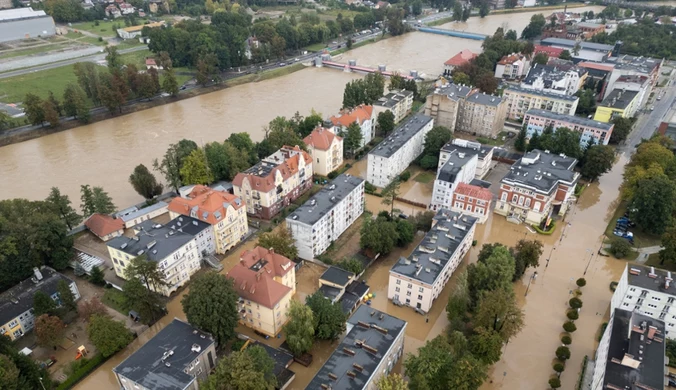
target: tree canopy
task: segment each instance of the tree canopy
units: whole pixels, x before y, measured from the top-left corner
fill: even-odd
[[[91,316],[87,329],[90,340],[104,357],[110,356],[128,345],[134,339],[131,333],[122,322],[113,320],[106,316],[95,314]]]
[[[261,346],[255,345],[241,351],[235,351],[220,360],[214,372],[205,381],[200,384],[200,387],[208,390],[273,390],[278,382],[273,372],[274,365],[274,361]]]
[[[221,345],[236,335],[234,329],[239,319],[239,313],[237,307],[238,296],[234,289],[233,280],[215,272],[209,272],[204,274],[195,276],[191,281],[191,288],[183,297],[181,301],[186,318],[191,324],[212,334]]]
[[[130,176],[129,181],[137,193],[147,199],[153,199],[154,197],[162,194],[163,186],[148,169],[144,164],[138,164]]]
[[[328,299],[319,290],[306,298],[306,305],[312,310],[314,322],[314,332],[317,339],[335,340],[346,330],[346,317],[342,310],[340,303],[333,303]]]
[[[258,246],[268,249],[272,248],[275,252],[292,260],[298,258],[298,250],[295,244],[295,239],[294,239],[290,229],[279,228],[277,232],[268,232],[264,233],[259,236]]]
[[[309,351],[313,344],[315,335],[315,321],[313,312],[311,308],[291,299],[291,304],[287,315],[289,319],[283,328],[286,336],[286,341],[291,352],[296,356],[300,356]]]

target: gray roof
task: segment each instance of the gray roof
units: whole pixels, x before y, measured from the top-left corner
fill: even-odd
[[[374,148],[369,154],[389,158],[395,153],[415,135],[423,129],[429,122],[433,121],[433,118],[422,114],[416,114],[396,127],[389,136]]]
[[[671,272],[657,268],[639,265],[640,264],[632,264],[627,266],[629,269],[627,274],[628,284],[637,287],[662,293],[676,296],[676,284],[671,280],[667,288],[666,280],[676,275],[676,273],[672,274]],[[650,277],[651,274],[656,277]]]
[[[510,170],[501,181],[514,183],[518,185],[532,188],[542,193],[549,194],[554,191],[560,181],[572,184],[578,179],[578,175],[574,172],[574,168],[578,161],[574,158],[550,153],[535,149],[526,154],[511,166]]]
[[[659,389],[665,388],[664,368],[665,364],[665,329],[664,322],[648,317],[637,312],[632,312],[620,309],[616,309],[614,313],[608,349],[606,368],[603,383],[604,390],[614,384],[613,388],[637,390],[646,388]],[[637,368],[620,364],[627,353],[640,362]]]
[[[346,287],[351,280],[354,276],[354,273],[350,272],[338,267],[334,266],[330,266],[320,277],[320,281],[323,280],[342,286]]]
[[[452,83],[448,83],[439,87],[434,90],[434,94],[442,95],[446,95],[449,99],[456,100],[467,97],[470,93],[472,91],[472,87]]]
[[[552,46],[556,46],[570,48],[574,48],[578,42],[574,40],[558,38],[546,38],[541,41],[541,45]],[[608,52],[613,50],[614,46],[610,45],[595,43],[591,42],[581,41],[579,43],[581,49],[587,50]]]
[[[464,153],[468,155],[476,154],[479,160],[483,160],[494,148],[493,146],[483,145],[477,142],[465,140],[460,140],[465,142],[467,146],[464,146],[453,143],[455,142],[459,142],[459,139],[454,139],[449,142],[442,147],[441,151],[449,153],[455,151]]]
[[[24,8],[16,8],[12,9],[0,10],[0,21],[7,21],[27,18],[42,17],[48,16],[44,10],[34,10],[28,6]]]
[[[167,203],[162,201],[158,202],[145,208],[135,210],[125,214],[119,215],[118,218],[122,219],[125,223],[139,217],[160,209],[169,207]],[[124,210],[117,214],[119,214],[125,211]],[[132,210],[131,209],[126,210]]]
[[[649,74],[662,63],[662,60],[649,57],[639,57],[628,55],[621,55],[618,57],[612,57],[605,60],[604,62],[615,65],[615,69],[627,70],[631,70],[646,74]]]
[[[466,102],[470,103],[496,107],[502,102],[502,98],[498,96],[490,95],[486,94],[482,92],[475,92],[469,96],[466,100]]]
[[[126,253],[134,257],[144,254],[152,261],[161,261],[174,252],[195,238],[190,234],[175,230],[165,225],[155,224],[151,221],[144,221],[138,228],[138,233],[133,237],[119,236],[107,242],[108,246]]]
[[[0,326],[12,320],[33,307],[33,299],[34,295],[37,291],[41,291],[50,296],[54,295],[57,291],[57,286],[59,281],[63,280],[69,285],[74,282],[71,279],[61,274],[49,267],[44,266],[39,270],[42,276],[42,280],[37,283],[33,281],[34,276],[23,281],[6,291],[0,294]]]
[[[317,222],[339,202],[365,181],[361,178],[347,174],[342,174],[325,186],[317,193],[287,217],[287,221],[298,221],[309,225],[313,225]]]
[[[517,87],[511,86],[505,90],[505,92],[512,91],[516,93],[524,94],[528,94],[540,96],[545,97],[550,99],[570,101],[576,101],[580,98],[574,95],[564,95],[547,92],[538,90],[528,89]]]
[[[587,71],[577,67],[573,67],[566,64],[564,66],[535,64],[529,71],[527,75],[522,82],[523,85],[533,85],[537,79],[542,79],[545,88],[550,89],[552,88],[553,83],[558,82],[565,79],[568,71],[574,71],[581,75]],[[559,90],[565,91],[565,87]]]
[[[638,94],[638,91],[631,91],[619,89],[614,89],[598,106],[610,107],[620,109],[626,109]]]
[[[341,295],[342,290],[339,288],[334,287],[327,285],[322,285],[319,289],[323,296],[333,302]]]
[[[432,285],[440,275],[448,261],[459,248],[462,241],[477,221],[476,218],[446,209],[440,209],[434,217],[433,227],[425,236],[423,240],[415,249],[408,258],[402,258],[392,266],[390,272],[398,274]]]
[[[578,22],[577,25],[578,27],[593,28],[598,28],[605,25],[601,24],[588,22]]]
[[[306,388],[308,390],[322,390],[322,384],[330,385],[332,390],[357,390],[366,388],[369,380],[389,349],[404,330],[407,322],[362,304],[349,319],[347,325],[348,333]],[[352,378],[348,373],[355,374]],[[335,379],[329,377],[330,373]]]
[[[341,309],[343,313],[348,314],[355,308],[357,304],[360,300],[355,294],[349,292],[345,292],[339,300],[339,304],[341,305]]]
[[[182,371],[201,354],[192,350],[199,346],[200,351],[204,351],[216,342],[209,334],[200,331],[189,324],[178,319],[174,319],[170,324],[165,327],[139,349],[112,370],[150,390],[181,390],[186,388],[196,379],[191,375],[187,374]],[[168,350],[174,353],[163,359]]]
[[[404,90],[393,90],[376,101],[372,104],[375,105],[390,108],[394,107],[396,104],[405,99],[414,93],[412,91]]]
[[[0,103],[0,112],[4,112],[11,117],[16,118],[24,115],[24,111],[19,105],[15,104],[10,104]]]
[[[476,150],[468,148],[457,147],[456,149],[449,151],[450,154],[446,162],[437,173],[437,180],[448,182],[454,182],[457,176],[465,165],[473,158],[479,154],[479,150]],[[469,149],[468,153],[463,149]]]
[[[537,116],[552,120],[563,121],[569,122],[578,125],[593,128],[609,131],[614,125],[610,123],[601,122],[586,118],[582,117],[560,114],[551,111],[538,109],[529,109],[525,115]]]
[[[169,227],[170,229],[189,234],[194,237],[203,231],[211,227],[211,224],[189,216],[182,215],[175,218],[165,225],[165,227]]]

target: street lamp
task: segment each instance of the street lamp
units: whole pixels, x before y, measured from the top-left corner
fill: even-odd
[[[529,282],[527,288],[525,292],[525,296],[527,296],[531,282],[536,279],[538,274],[536,270],[531,276],[529,279]]]
[[[43,390],[46,390],[43,383],[43,378],[41,377],[39,377],[39,379],[41,386]]]
[[[584,272],[583,275],[586,275],[588,269],[594,254],[592,251],[588,250],[591,253],[590,258],[587,264]]]
[[[550,253],[546,261],[546,267],[544,268],[547,268],[549,263],[552,256],[553,251],[557,248],[553,246],[551,250],[550,249]]]

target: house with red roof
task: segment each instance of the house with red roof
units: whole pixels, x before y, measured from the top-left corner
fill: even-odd
[[[444,76],[450,76],[451,72],[457,67],[465,64],[478,56],[478,54],[472,52],[466,49],[464,49],[444,63]]]
[[[318,126],[302,141],[308,146],[313,163],[314,173],[321,175],[326,176],[331,172],[336,170],[343,164],[343,138],[333,133],[333,130]]]
[[[490,190],[482,187],[465,183],[460,183],[456,188],[453,194],[452,205],[452,211],[460,212],[464,214],[473,216],[477,218],[479,223],[484,223],[487,219],[490,212],[493,196]]]
[[[288,320],[287,314],[292,297],[296,292],[295,263],[284,256],[275,252],[272,248],[268,249],[258,246],[251,250],[241,252],[240,261],[225,276],[233,280],[235,290],[239,296],[238,305],[238,310],[240,314],[240,323],[257,331],[273,337],[277,335]]]
[[[108,215],[96,213],[87,219],[84,224],[86,228],[103,241],[107,241],[113,238],[121,236],[124,232],[124,222],[120,219],[115,219]]]
[[[513,54],[506,55],[501,58],[496,65],[495,74],[495,78],[507,79],[511,80],[520,79],[528,74],[531,64],[531,57],[520,53],[511,53]]]
[[[360,148],[370,142],[375,135],[376,114],[373,106],[363,104],[353,108],[341,110],[338,115],[333,116],[329,119],[332,123],[334,127],[332,131],[336,134],[344,134],[352,123],[356,123],[360,126],[362,134],[362,139],[359,146]]]
[[[540,53],[544,53],[550,58],[554,58],[552,57],[558,58],[564,50],[565,49],[551,46],[535,45],[533,55],[535,55]]]

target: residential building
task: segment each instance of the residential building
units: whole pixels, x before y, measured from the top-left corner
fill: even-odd
[[[522,80],[520,85],[522,89],[536,90],[554,94],[569,95],[573,95],[583,86],[587,76],[586,70],[572,65],[563,69],[555,65],[547,65],[535,64],[529,71],[527,76]]]
[[[527,138],[531,138],[534,133],[541,134],[550,125],[554,131],[561,127],[565,127],[569,129],[580,133],[580,145],[585,148],[589,143],[607,145],[609,141],[615,124],[602,122],[582,117],[567,115],[562,115],[549,111],[537,109],[532,109],[527,111],[523,122],[527,125]]]
[[[443,153],[447,155],[445,163],[438,169],[434,184],[433,191],[429,207],[430,210],[450,209],[452,205],[452,201],[456,187],[461,183],[469,183],[474,180],[478,159],[477,153],[466,153],[462,147]]]
[[[373,113],[374,117],[377,118],[378,114],[382,112],[389,111],[393,112],[395,124],[398,123],[411,112],[413,101],[413,92],[405,90],[391,90],[390,92],[373,103],[374,112]]]
[[[136,12],[136,10],[133,5],[126,3],[123,3],[119,4],[119,7],[122,15],[127,15],[132,14]]]
[[[594,116],[594,120],[604,122],[609,122],[616,117],[628,118],[633,117],[640,107],[639,102],[640,93],[638,91],[634,91],[615,89],[600,103],[597,106]]]
[[[239,196],[224,191],[220,191],[201,185],[196,185],[187,197],[178,197],[173,199],[169,205],[170,216],[173,220],[180,215],[188,216],[208,223],[213,226],[216,244],[216,253],[223,254],[243,240],[248,235],[248,225],[246,213],[248,208]]]
[[[311,155],[296,146],[292,147],[284,146],[272,155],[264,159],[245,171],[237,174],[233,181],[234,194],[242,199],[246,205],[246,212],[253,216],[263,219],[271,219],[292,202],[312,187],[312,179],[314,166]],[[333,157],[333,149],[330,156]]]
[[[281,331],[283,326],[288,320],[287,313],[292,298],[296,290],[295,263],[284,256],[276,253],[272,248],[268,249],[258,246],[251,250],[243,251],[240,257],[240,262],[227,272],[226,276],[232,279],[236,291],[239,296],[238,307],[240,314],[240,323],[259,332],[274,337]]]
[[[591,390],[618,389],[666,389],[666,384],[666,344],[664,340],[665,329],[664,322],[655,319],[638,313],[620,309],[611,310],[611,317],[600,341],[596,354]]]
[[[147,390],[199,390],[199,382],[206,380],[207,376],[216,366],[216,343],[211,335],[200,330],[181,320],[176,318],[154,336],[143,344],[140,348],[112,370],[122,390],[142,389]]]
[[[169,5],[167,0],[149,0],[148,4],[148,8],[151,14],[152,13],[156,13],[160,11],[161,10],[165,12],[170,12],[170,10]]]
[[[187,233],[182,232],[160,224],[153,224],[151,220],[137,227],[136,234],[132,237],[123,236],[112,239],[107,244],[109,256],[113,262],[116,275],[125,280],[130,279],[126,271],[129,264],[138,256],[145,256],[147,261],[157,262],[157,268],[164,273],[166,285],[162,286],[148,285],[148,289],[166,296],[170,295],[188,282],[191,276],[200,269],[200,254],[194,237]]]
[[[376,384],[380,378],[389,374],[403,355],[405,334],[407,322],[373,308],[361,305],[347,321],[346,335],[306,388],[306,390],[328,389],[337,390],[376,390]]]
[[[670,139],[676,142],[676,123],[674,122],[661,122],[657,129],[657,133]]]
[[[396,177],[408,167],[423,151],[425,135],[432,129],[434,122],[433,118],[423,115],[417,114],[395,128],[388,137],[370,151],[368,155],[367,177],[367,181],[376,186],[381,187],[385,187]]]
[[[334,133],[339,134],[347,132],[347,129],[351,124],[356,122],[361,127],[362,139],[359,147],[362,147],[371,141],[375,135],[376,123],[376,118],[373,106],[367,105],[360,105],[351,109],[347,109],[341,110],[337,116],[333,116],[329,119],[332,123],[334,127]]]
[[[583,33],[583,38],[588,40],[595,35],[606,31],[605,24],[600,23],[580,22],[577,24],[577,28]]]
[[[574,115],[579,101],[578,97],[574,96],[555,94],[541,91],[525,89],[518,87],[509,87],[503,93],[503,98],[507,103],[507,118],[513,120],[522,120],[529,109],[539,109],[546,110],[565,115]]]
[[[460,107],[471,93],[475,91],[472,87],[451,83],[443,83],[434,89],[433,93],[426,97],[425,108],[425,115],[433,117],[436,126],[443,126],[449,128],[451,132],[455,132]]]
[[[412,307],[425,313],[429,312],[435,300],[441,293],[444,287],[471,247],[474,235],[477,219],[473,217],[441,208],[436,214],[432,223],[432,228],[408,258],[402,258],[394,264],[390,270],[388,286],[388,299]]]
[[[0,42],[14,41],[32,38],[54,36],[56,33],[56,27],[53,18],[45,13],[43,10],[34,10],[28,6],[23,8],[16,8],[0,10]]]
[[[472,60],[478,56],[478,54],[474,53],[467,49],[463,49],[458,53],[445,62],[444,63],[444,70],[443,75],[447,77],[451,75],[452,71],[457,67],[465,64]]]
[[[57,288],[60,281],[64,281],[68,285],[76,301],[81,297],[77,286],[74,281],[49,267],[44,266],[39,269],[37,267],[33,269],[34,275],[0,294],[0,335],[4,335],[8,337],[12,340],[16,340],[28,332],[33,329],[35,319],[33,307],[34,296],[37,291],[41,291],[54,300],[57,306],[61,306],[61,302]]]
[[[105,8],[105,12],[106,16],[114,18],[118,18],[122,16],[120,9],[118,8],[116,4],[110,4]]]
[[[158,22],[155,22],[142,25],[123,28],[118,29],[117,32],[118,36],[123,39],[133,39],[141,36],[143,28],[147,27],[150,28],[157,28],[162,27],[166,24],[163,20]]]
[[[84,224],[87,229],[103,241],[107,241],[113,238],[120,236],[124,233],[124,222],[120,219],[116,219],[104,214],[95,213],[86,220]]]
[[[535,149],[527,153],[512,166],[500,183],[499,198],[496,202],[495,213],[506,216],[515,221],[524,221],[529,224],[537,224],[554,214],[565,215],[574,197],[574,191],[580,175],[574,171],[577,159],[563,155],[557,155]]]
[[[148,70],[153,69],[158,70],[162,70],[163,68],[162,66],[158,65],[156,60],[153,58],[146,58],[145,62],[147,71]]]
[[[207,222],[185,215],[179,215],[166,224],[166,226],[173,230],[186,233],[195,238],[195,243],[197,247],[197,250],[201,258],[214,254],[216,251],[216,239],[213,225]]]
[[[676,300],[676,287],[673,282],[673,276],[671,272],[653,267],[644,266],[639,264],[628,264],[619,280],[617,287],[611,299],[610,307],[612,312],[617,309],[633,311],[665,323],[665,336],[671,339],[676,339],[676,308],[674,304]]]
[[[512,80],[521,78],[528,74],[531,64],[531,59],[530,57],[520,53],[512,53],[512,54],[504,56],[500,59],[496,65],[495,73],[495,77],[499,78]]]
[[[535,45],[533,55],[538,55],[536,54],[542,53],[546,54],[549,58],[558,58],[564,50],[563,48],[552,47],[552,46]]]
[[[333,131],[324,127],[318,126],[303,140],[307,146],[312,159],[312,165],[314,173],[321,175],[326,176],[331,172],[337,170],[343,163],[343,138],[333,133]]]
[[[342,174],[335,179],[287,217],[286,222],[287,226],[291,231],[295,240],[295,245],[298,249],[298,256],[303,259],[312,259],[324,252],[332,242],[336,240],[364,211],[364,180],[347,174]]]
[[[650,91],[657,82],[664,59],[656,59],[649,57],[638,57],[627,55],[619,55],[619,56],[608,58],[605,62],[613,67],[607,82],[607,87],[603,96],[605,98],[615,89],[620,89],[623,87],[615,85],[619,78],[623,76],[644,76],[649,78]]]
[[[565,8],[564,11],[560,11],[554,12],[546,17],[546,19],[548,22],[552,20],[552,18],[556,18],[556,24],[559,24],[569,22],[580,22],[582,19],[582,14],[578,13],[568,12]]]
[[[131,228],[145,221],[151,220],[164,214],[169,211],[169,205],[162,201],[158,201],[158,202],[149,206],[140,209],[135,206],[117,212],[114,216],[124,222],[124,228]]]
[[[503,130],[506,117],[507,103],[504,99],[498,96],[488,95],[482,92],[475,91],[463,101],[459,108],[458,120],[456,130],[473,134],[479,136],[493,137]]]
[[[569,51],[572,57],[578,60],[584,61],[601,62],[605,61],[612,53],[616,46],[583,41],[578,41],[575,39],[551,38],[546,38],[541,40],[541,45],[546,46],[551,46],[561,48]]]
[[[359,304],[363,301],[371,288],[363,281],[357,280],[358,275],[335,266],[331,266],[319,277],[319,291],[328,299],[333,303],[339,303],[344,313],[349,316]]]
[[[556,38],[582,41],[588,39],[597,34],[605,31],[605,24],[600,24],[585,22],[581,22],[577,23],[562,23],[554,25],[548,24],[544,27],[541,35],[543,39],[548,38]]]
[[[485,223],[490,213],[493,196],[489,189],[474,185],[463,183],[458,184],[458,185],[453,193],[451,204],[451,210],[455,212],[462,213],[477,218],[477,223]]]
[[[616,79],[613,84],[613,88],[625,91],[634,91],[638,92],[637,100],[636,104],[640,107],[644,105],[644,103],[648,101],[648,97],[652,89],[651,79],[647,76],[631,75],[623,75]]]
[[[494,148],[491,146],[483,145],[477,142],[456,138],[441,148],[440,152],[438,169],[440,169],[446,162],[453,151],[462,152],[466,154],[476,154],[478,159],[476,164],[475,179],[482,179],[488,172],[491,166]]]

